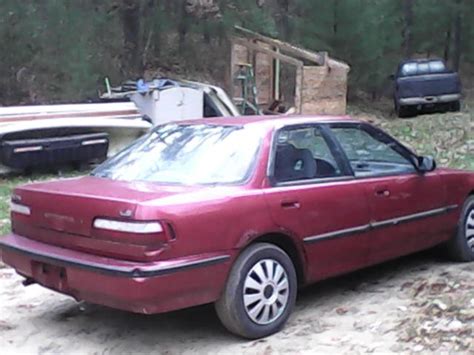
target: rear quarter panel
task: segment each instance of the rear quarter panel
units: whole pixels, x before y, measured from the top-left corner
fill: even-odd
[[[240,248],[258,236],[269,232],[275,228],[261,190],[232,187],[219,187],[214,189],[207,189],[178,197],[163,198],[158,200],[140,204],[137,210],[137,215],[144,219],[158,219],[171,225],[175,233],[176,238],[169,241],[169,247],[160,255],[160,259],[214,252],[230,253],[234,257]]]

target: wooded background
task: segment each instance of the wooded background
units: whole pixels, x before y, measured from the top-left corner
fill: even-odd
[[[470,83],[474,69],[474,0],[40,0],[1,0],[0,5],[0,40],[2,45],[0,59],[0,105],[15,104],[78,101],[96,98],[98,88],[103,86],[103,78],[108,75],[115,85],[125,79],[155,74],[209,81],[221,85],[225,84],[229,53],[227,38],[236,24],[315,50],[330,52],[331,56],[344,60],[351,65],[349,93],[352,98],[359,93],[367,93],[374,99],[387,95],[390,85],[388,77],[401,59],[408,57],[432,56],[446,59],[451,67],[461,71],[465,85]]]

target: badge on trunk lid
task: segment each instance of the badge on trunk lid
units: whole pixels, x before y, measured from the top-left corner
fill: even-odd
[[[70,225],[75,223],[76,221],[74,217],[54,213],[50,213],[46,212],[48,213],[44,213],[44,216],[48,221],[51,225],[53,229],[61,231],[63,231],[67,230]]]

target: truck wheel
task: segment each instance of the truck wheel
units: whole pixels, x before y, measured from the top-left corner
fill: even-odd
[[[448,250],[450,255],[454,260],[463,262],[474,261],[474,196],[470,196],[464,203],[460,218],[459,220],[456,234],[453,239],[448,242]]]
[[[461,104],[459,100],[457,101],[455,101],[450,104],[449,109],[452,112],[459,112],[461,109]]]
[[[248,339],[256,339],[270,335],[280,330],[286,322],[294,307],[297,289],[297,277],[293,263],[287,254],[281,249],[269,243],[255,243],[244,250],[234,264],[222,295],[215,305],[218,316],[223,324],[230,332]]]
[[[397,115],[398,117],[402,118],[406,118],[415,116],[415,109],[409,106],[406,106],[398,105],[396,109]]]

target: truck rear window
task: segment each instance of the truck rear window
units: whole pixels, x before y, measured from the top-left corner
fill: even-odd
[[[430,74],[443,73],[447,71],[445,64],[440,60],[433,60],[435,61],[419,62],[409,62],[402,65],[401,72],[401,76],[406,76],[423,75]]]

